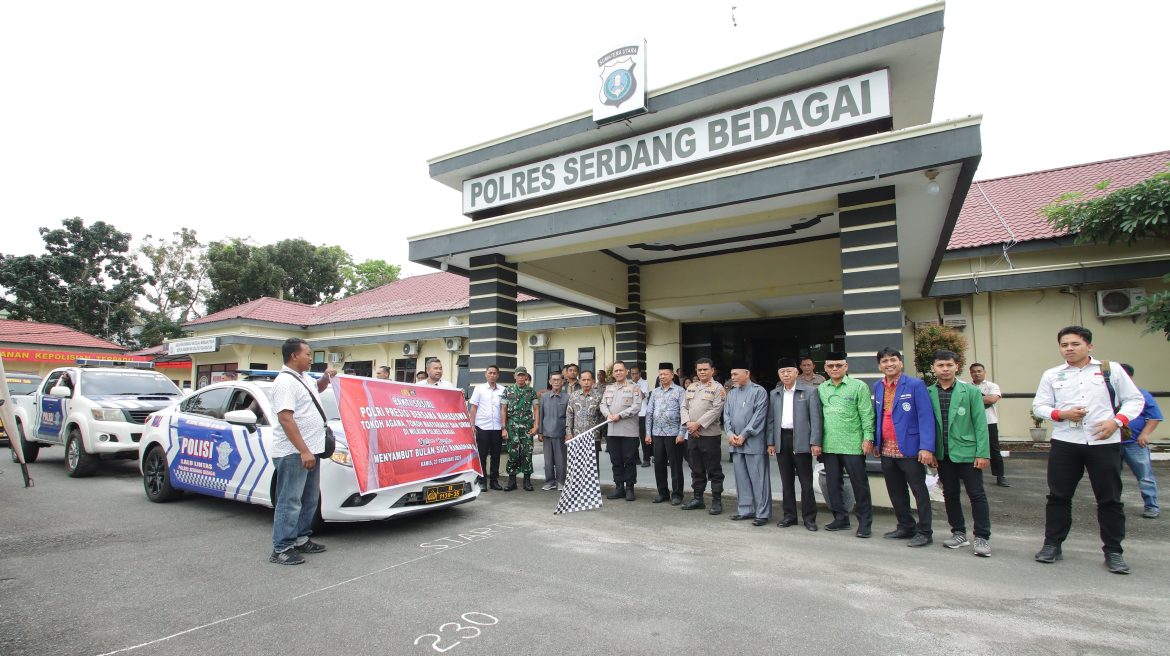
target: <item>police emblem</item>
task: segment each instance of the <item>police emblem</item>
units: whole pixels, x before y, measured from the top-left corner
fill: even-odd
[[[230,457],[234,450],[230,444],[226,442],[221,442],[216,446],[216,450],[218,458],[216,465],[220,470],[227,470],[230,466]]]
[[[957,414],[960,416],[966,415],[967,411],[965,407],[960,407],[958,408],[957,409]]]
[[[911,409],[911,404],[908,402],[904,402],[901,404],[903,411],[909,412]]]
[[[601,58],[599,75],[602,81],[599,97],[602,104],[617,107],[633,96],[637,89],[638,83],[634,70],[636,64],[637,46],[631,46],[618,49]]]

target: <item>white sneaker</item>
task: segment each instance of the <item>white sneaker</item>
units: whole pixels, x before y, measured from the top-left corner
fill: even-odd
[[[540,488],[545,491],[555,489],[556,486],[555,481],[548,481]]]
[[[943,546],[950,549],[955,549],[963,547],[970,544],[967,537],[964,533],[957,533],[957,532],[950,535],[952,536],[943,542]]]

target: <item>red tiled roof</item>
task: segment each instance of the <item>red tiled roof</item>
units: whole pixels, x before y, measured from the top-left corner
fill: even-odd
[[[0,319],[0,342],[92,349],[104,349],[125,352],[126,348],[95,336],[57,324],[18,320]]]
[[[462,310],[469,306],[469,280],[461,275],[445,272],[436,272],[402,279],[350,297],[319,306],[313,306],[265,297],[188,322],[188,326],[233,319],[248,319],[307,326],[435,312]],[[524,302],[538,299],[525,294],[517,294],[517,301]]]
[[[1138,183],[1165,169],[1170,159],[1170,150],[1153,153],[974,182],[966,198],[947,248],[953,250],[995,244],[1049,239],[1064,234],[1051,229],[1039,210],[1067,192],[1080,191],[1086,200]],[[1096,190],[1093,186],[1105,180],[1112,182],[1106,190]]]

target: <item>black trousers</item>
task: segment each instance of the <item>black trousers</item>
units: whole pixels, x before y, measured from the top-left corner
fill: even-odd
[[[500,430],[485,430],[477,427],[475,430],[477,447],[483,472],[490,481],[499,481],[499,469],[502,447],[502,438]],[[489,475],[488,463],[489,454],[491,467]]]
[[[692,476],[692,488],[696,498],[701,497],[710,481],[712,494],[717,495],[721,494],[723,489],[724,475],[721,464],[721,446],[722,436],[697,436],[691,435],[687,441],[687,448]]]
[[[782,506],[784,519],[796,520],[795,482],[798,477],[801,489],[801,513],[803,521],[815,523],[817,511],[813,488],[813,472],[812,457],[810,453],[794,453],[793,441],[794,437],[792,429],[781,429],[781,445],[776,454],[782,486]]]
[[[990,447],[990,469],[993,476],[1000,477],[1004,476],[1004,460],[999,446],[998,425],[997,423],[988,424],[988,428]]]
[[[652,436],[652,446],[654,458],[654,470],[658,492],[661,496],[669,494],[673,497],[681,498],[683,491],[683,464],[686,447],[686,441],[682,444],[675,444],[677,435],[669,436]],[[669,466],[671,486],[668,493],[667,480],[667,471]]]
[[[1090,483],[1097,503],[1097,516],[1104,553],[1122,553],[1121,543],[1125,536],[1125,515],[1121,495],[1121,445],[1117,443],[1093,445],[1075,444],[1052,439],[1048,463],[1047,476],[1049,491],[1046,508],[1045,544],[1059,546],[1066,539],[1072,524],[1071,504],[1077,487],[1085,471],[1089,474]]]
[[[855,499],[855,510],[860,528],[871,528],[873,517],[868,477],[865,468],[865,456],[860,454],[839,454],[825,453],[822,458],[825,466],[826,480],[829,492],[829,506],[836,520],[848,522],[849,516],[842,498],[843,472],[847,471]]]
[[[974,536],[986,539],[990,538],[990,514],[988,501],[983,483],[982,471],[974,467],[974,463],[956,463],[945,458],[938,463],[939,479],[943,489],[947,518],[952,532],[966,533],[966,526],[960,494],[960,482],[965,488],[970,502],[974,525]]]
[[[613,470],[613,476],[615,484],[618,488],[625,486],[632,488],[636,482],[638,443],[641,440],[637,437],[625,437],[609,435],[607,439],[607,450],[609,454]]]
[[[928,536],[932,536],[932,513],[929,494],[925,481],[925,466],[915,458],[894,458],[882,456],[881,463],[887,489],[897,520],[897,528]],[[910,507],[910,495],[911,491],[914,496],[918,514],[918,520],[916,525]]]

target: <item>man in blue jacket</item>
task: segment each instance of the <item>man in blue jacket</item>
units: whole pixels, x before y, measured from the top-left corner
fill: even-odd
[[[883,536],[888,539],[909,539],[908,547],[923,547],[933,542],[930,498],[925,480],[926,466],[935,464],[935,419],[930,396],[923,380],[905,376],[902,353],[888,346],[877,353],[879,367],[885,378],[875,382],[873,388],[876,420],[874,449],[880,456],[887,490],[897,517],[897,528]],[[910,509],[909,491],[914,494],[919,519],[916,525]]]

